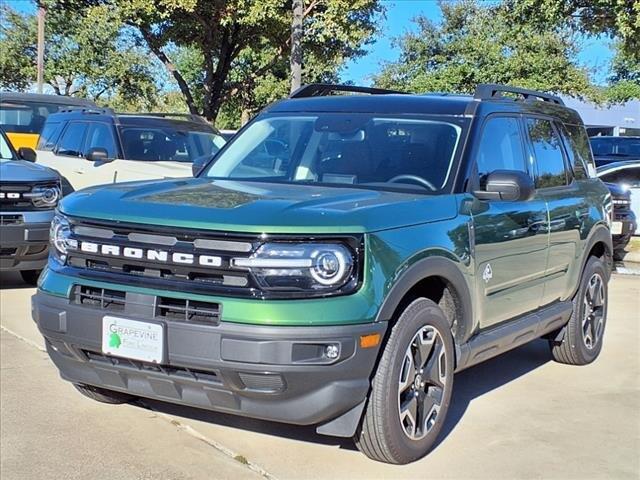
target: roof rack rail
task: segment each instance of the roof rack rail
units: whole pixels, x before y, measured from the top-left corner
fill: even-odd
[[[78,107],[71,107],[60,109],[55,113],[66,113],[79,112],[85,114],[101,115],[100,114],[106,115],[115,113],[112,108],[104,107],[76,106]]]
[[[536,99],[560,105],[564,105],[563,100],[559,97],[554,95],[532,90],[496,84],[479,84],[476,88],[474,95],[474,99],[483,100],[506,98],[501,94],[506,93],[521,95],[525,101]]]
[[[171,118],[169,117],[183,118],[194,122],[206,124],[208,125],[209,123],[204,117],[196,114],[184,113],[158,112],[145,112],[139,113],[123,112],[119,112],[118,115],[139,116],[147,116],[163,118]]]
[[[323,96],[327,96],[334,92],[342,92],[361,93],[374,95],[387,94],[404,94],[405,92],[391,90],[379,88],[347,85],[314,83],[301,86],[289,96],[290,99]]]

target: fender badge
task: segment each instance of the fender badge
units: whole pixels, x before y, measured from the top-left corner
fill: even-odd
[[[487,283],[491,280],[493,275],[492,268],[490,264],[487,264],[484,270],[482,277],[485,282],[486,283]]]

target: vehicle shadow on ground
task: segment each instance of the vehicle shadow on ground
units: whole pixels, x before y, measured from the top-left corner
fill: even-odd
[[[8,271],[10,272],[0,272],[0,289],[13,289],[32,288],[36,286],[25,283],[18,272]]]
[[[512,351],[461,372],[455,376],[453,396],[445,424],[434,449],[444,442],[457,426],[472,401],[538,368],[551,360],[550,352],[546,340],[537,340]],[[331,445],[354,451],[355,447],[351,439],[322,436],[315,432],[315,427],[307,427],[283,424],[253,419],[145,399],[138,404],[142,407],[151,409],[174,416],[192,419],[226,427],[230,427],[268,435],[324,445]]]

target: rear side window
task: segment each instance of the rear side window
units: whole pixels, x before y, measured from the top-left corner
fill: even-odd
[[[44,127],[40,135],[37,147],[38,150],[48,151],[52,151],[60,134],[62,123],[58,122],[47,122]]]
[[[586,163],[584,162],[582,157],[579,153],[575,142],[575,138],[570,137],[564,126],[560,126],[559,131],[563,141],[574,176],[576,180],[583,180],[588,178]]]
[[[91,148],[104,148],[108,154],[108,158],[116,158],[116,147],[112,129],[112,128],[109,124],[95,122],[91,124],[87,138],[86,144],[84,149],[86,154]]]
[[[570,141],[573,146],[573,151],[576,156],[576,165],[579,159],[587,168],[590,165],[594,167],[593,157],[589,140],[586,129],[580,125],[564,125],[565,129],[569,136]],[[588,169],[586,174],[588,177]]]
[[[481,180],[485,179],[487,175],[496,170],[514,170],[527,172],[525,157],[521,137],[518,118],[514,117],[492,117],[484,124],[482,135],[476,160],[479,174]]]
[[[57,153],[59,155],[78,156],[82,156],[83,153],[82,148],[84,139],[88,125],[86,122],[71,122],[64,131],[58,144]]]
[[[537,171],[536,188],[545,188],[562,186],[567,184],[567,180],[566,171],[560,138],[555,130],[551,121],[543,119],[527,118],[526,123],[529,138],[530,138],[537,167]]]

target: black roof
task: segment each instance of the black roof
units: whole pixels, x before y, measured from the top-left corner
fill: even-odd
[[[479,113],[487,114],[495,111],[519,113],[536,113],[556,117],[567,123],[582,124],[579,114],[574,110],[566,107],[560,99],[553,95],[517,88],[490,84],[479,85],[474,95],[465,95],[438,93],[420,94],[409,94],[364,87],[335,86],[320,84],[316,85],[303,86],[288,99],[282,100],[264,109],[265,113],[362,113],[473,116]],[[331,94],[337,92],[347,92],[356,93],[351,95]],[[516,99],[502,93],[517,94]]]
[[[213,126],[204,120],[186,115],[172,114],[138,113],[140,114],[118,113],[109,108],[72,108],[51,114],[47,117],[47,122],[52,122],[66,120],[87,120],[100,121],[123,126],[146,126],[163,127],[170,126],[178,130],[184,130],[206,132],[218,132]]]
[[[0,92],[0,101],[28,102],[37,103],[46,103],[69,106],[97,107],[93,101],[87,99],[81,98],[57,95],[39,94],[15,92]]]

